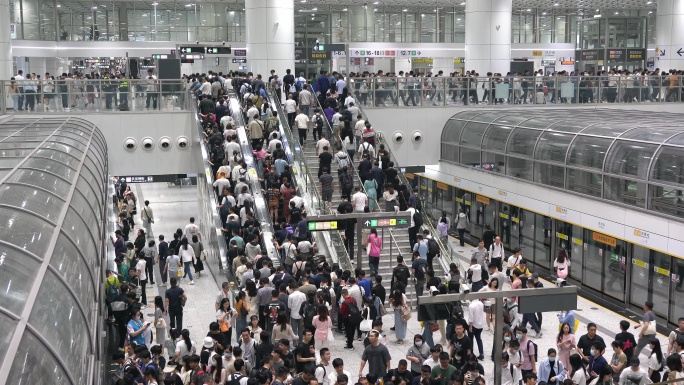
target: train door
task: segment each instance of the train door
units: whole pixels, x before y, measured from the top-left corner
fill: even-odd
[[[466,230],[468,232],[471,239],[475,237],[479,239],[481,235],[479,236],[475,236],[474,227],[474,219],[472,213],[471,214],[472,200],[473,198],[471,193],[465,190],[461,189],[456,189],[456,209],[451,219],[452,221],[451,225],[455,231],[456,230],[454,221],[460,212],[465,213],[470,223]]]
[[[499,202],[500,209],[498,215],[499,218],[497,231],[505,248],[510,249],[514,249],[515,247],[511,245],[511,206],[508,204],[503,202]]]
[[[551,255],[552,245],[554,237],[552,228],[553,220],[547,216],[536,214],[533,219],[531,218],[525,222],[523,222],[523,232],[530,234],[529,238],[531,239],[534,234],[534,250],[523,250],[524,255],[527,259],[532,258],[535,264],[542,266],[544,262]],[[526,216],[533,215],[528,212]]]
[[[575,256],[572,249],[573,225],[569,223],[558,220],[554,220],[555,233],[553,234],[554,246],[553,250],[557,251],[553,255],[549,255],[543,262],[539,257],[536,263],[550,270],[553,270],[553,262],[559,253],[565,253],[567,257],[571,259],[570,277],[578,281],[582,281],[582,266],[584,265],[582,252]]]
[[[492,201],[487,197],[480,195],[476,195],[474,204],[476,205],[473,215],[475,217],[475,221],[473,222],[471,217],[471,222],[473,230],[472,232],[479,239],[481,239],[483,234],[488,227],[496,232],[496,219],[497,215],[496,205],[497,201]]]
[[[652,301],[654,304],[654,313],[667,319],[670,306],[670,293],[672,262],[672,258],[668,255],[636,245],[634,245],[631,262],[630,304],[633,309],[640,311],[645,301]]]

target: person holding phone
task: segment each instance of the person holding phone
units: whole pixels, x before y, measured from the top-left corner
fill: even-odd
[[[142,317],[142,313],[140,308],[135,308],[132,312],[132,316],[127,326],[127,330],[130,342],[134,342],[138,345],[151,345],[151,337],[150,322],[145,322]]]

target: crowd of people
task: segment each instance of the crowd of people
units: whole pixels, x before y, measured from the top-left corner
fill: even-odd
[[[120,350],[112,358],[120,365],[113,380],[118,384],[274,385],[486,385],[483,363],[488,358],[501,367],[503,385],[608,385],[643,385],[664,379],[683,379],[684,317],[670,336],[666,352],[656,337],[656,319],[651,302],[645,302],[643,320],[636,325],[624,320],[609,345],[597,333],[597,326],[589,322],[586,333],[576,339],[578,325],[573,310],[558,314],[559,332],[543,360],[536,341],[543,337],[541,313],[518,314],[516,297],[503,298],[504,322],[495,323],[492,303],[498,299],[442,304],[430,308],[432,320],[422,322],[422,333],[409,336],[408,323],[415,314],[405,290],[412,281],[417,295],[459,293],[464,283],[474,292],[543,287],[538,274],[531,272],[519,248],[507,257],[501,240],[493,231],[473,249],[470,265],[465,270],[453,263],[443,277],[433,263],[440,253],[436,240],[448,241],[450,218],[440,217],[436,235],[424,228],[419,192],[400,184],[391,164],[363,131],[351,154],[347,148],[338,152],[367,163],[373,158],[377,163],[365,173],[364,185],[370,181],[387,208],[409,211],[411,219],[409,236],[412,253],[409,261],[398,255],[389,281],[377,273],[383,238],[371,230],[367,236],[369,272],[360,267],[350,272],[317,257],[317,247],[308,229],[306,207],[293,185],[276,115],[264,113],[263,86],[256,85],[261,77],[231,80],[229,90],[239,86],[243,109],[236,112],[226,98],[226,78],[214,73],[199,77],[200,114],[205,124],[223,230],[229,248],[227,258],[233,282],[223,282],[215,301],[215,318],[207,319],[200,334],[183,327],[184,306],[191,299],[180,284],[193,284],[193,271],[201,275],[203,254],[202,236],[192,217],[186,228],[177,230],[169,244],[161,234],[157,243],[149,237],[154,216],[148,201],[141,208],[124,180],[117,180],[120,224],[112,241],[115,251],[114,265],[108,267],[105,285],[112,324],[116,325]],[[280,259],[277,267],[262,248],[260,225],[252,215],[252,186],[263,189],[275,227],[274,244]],[[256,177],[248,174],[236,136],[236,114],[245,120],[260,171]],[[360,349],[358,373],[351,374],[331,347],[336,336],[344,339],[346,350]],[[164,296],[154,298],[154,319],[147,322],[142,310],[147,308],[146,283],[154,284],[154,263],[159,265],[160,286],[167,287]],[[369,211],[372,200],[367,194],[357,200],[344,193],[344,184],[338,179],[344,195],[337,212]],[[321,183],[332,186],[329,167],[334,163],[325,141],[318,151]],[[503,352],[500,358],[485,350],[482,335],[484,331],[503,335]],[[384,321],[391,318],[394,345],[406,345],[404,357],[392,360]],[[304,82],[294,106],[306,117],[320,115],[321,111],[305,111],[301,93],[310,89]],[[559,278],[572,267],[568,257],[560,254],[554,264]],[[127,243],[137,214],[142,222],[134,242]],[[269,84],[289,89],[289,72],[281,85],[274,73]],[[339,132],[346,131],[345,140],[358,136],[343,122]],[[464,228],[460,214],[453,222],[458,231]],[[214,82],[222,85],[215,99],[212,92]],[[644,361],[639,357],[647,345],[650,350]],[[330,88],[329,76],[321,74],[316,83],[326,80]],[[317,134],[317,145],[328,138]]]

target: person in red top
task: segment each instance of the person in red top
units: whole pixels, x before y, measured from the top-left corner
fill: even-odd
[[[358,305],[355,299],[350,296],[348,291],[345,287],[341,292],[343,298],[343,302],[340,306],[339,313],[342,317],[343,322],[344,324],[346,339],[347,340],[345,348],[350,350],[354,349],[352,345],[355,331],[358,325],[354,324],[351,319],[351,304],[356,305],[358,310]]]

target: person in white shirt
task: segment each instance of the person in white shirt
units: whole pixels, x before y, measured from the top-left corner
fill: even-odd
[[[479,353],[478,360],[484,360],[484,355],[483,344],[481,336],[482,331],[486,323],[486,315],[484,309],[484,298],[479,300],[472,300],[468,308],[469,314],[469,336],[477,342]],[[474,354],[474,348],[472,350]]]
[[[202,238],[200,231],[199,233],[199,228],[195,223],[195,219],[196,218],[192,217],[189,219],[190,223],[185,227],[184,231],[184,235],[187,239],[191,239],[193,234],[194,235],[198,235],[198,238],[201,242]]]
[[[375,151],[373,145],[367,142],[362,142],[364,143],[361,143],[358,149],[359,160],[360,159],[362,159],[365,152],[367,152],[371,160],[375,159]]]
[[[347,107],[351,106],[350,105],[350,103],[354,103],[354,97],[350,94],[345,98],[344,103],[344,105]]]
[[[498,271],[503,271],[502,264],[504,257],[504,246],[499,236],[497,236],[492,244],[489,249],[489,257],[491,262],[497,265]]]
[[[147,73],[146,82],[147,84],[146,107],[149,111],[150,105],[150,100],[154,101],[153,102],[153,109],[157,109],[158,96],[158,92],[156,84],[157,82],[157,77],[153,73],[153,69],[148,69]]]
[[[193,262],[195,257],[193,248],[188,246],[188,238],[183,238],[180,243],[179,255],[183,263],[184,267],[184,272],[183,279],[188,275],[190,280],[189,283],[190,285],[194,285],[194,281],[192,275],[190,267]]]
[[[211,85],[206,77],[202,79],[202,85],[200,86],[199,93],[201,95],[211,95]]]
[[[276,149],[277,148],[277,144],[280,144],[282,149],[282,142],[280,139],[276,138],[272,138],[269,142],[267,149],[267,150],[269,153],[273,153]]]
[[[324,137],[322,137],[316,144],[316,155],[320,155],[323,151],[323,148],[327,147],[330,148],[330,142]]]
[[[301,110],[308,116],[310,115],[310,110],[312,99],[312,95],[310,91],[308,90],[309,86],[305,84],[306,85],[303,85],[302,89],[299,94],[299,105]]]
[[[519,385],[522,378],[521,371],[510,361],[510,357],[508,352],[503,352],[501,357],[502,369],[502,385]]]
[[[146,286],[148,278],[146,270],[147,264],[145,258],[139,258],[135,268],[136,270],[139,281],[139,284],[141,288],[141,303],[143,304],[143,308],[147,307],[146,290]]]
[[[354,211],[360,213],[364,212],[365,207],[368,205],[368,198],[366,194],[360,191],[360,188],[357,186],[354,193],[351,198],[351,202],[354,208]]]
[[[287,308],[289,309],[292,329],[294,334],[299,335],[303,335],[303,322],[302,317],[300,314],[300,310],[306,300],[306,296],[303,292],[299,291],[299,285],[295,282],[291,282],[289,286],[291,292],[288,297],[287,304]]]
[[[344,364],[343,359],[339,358],[335,358],[332,362],[333,369],[334,369],[332,373],[327,374],[328,380],[328,385],[333,385],[337,383],[337,377],[344,374],[350,379],[352,378],[349,371],[344,370]],[[352,382],[351,380],[348,382]]]
[[[439,354],[443,351],[439,348],[435,346],[433,346],[430,350],[430,357],[427,358],[423,363],[423,365],[427,365],[431,368],[437,365],[439,365],[440,361],[439,360]]]
[[[365,130],[365,120],[363,120],[361,115],[357,115],[357,121],[354,128],[354,134],[356,141],[357,145],[360,145],[361,143],[363,131]]]
[[[284,111],[288,116],[288,124],[292,127],[294,124],[295,117],[297,112],[297,104],[295,100],[294,101],[293,96],[292,94],[288,94],[288,98],[287,99],[284,103]]]
[[[335,385],[336,381],[331,383],[329,378],[329,374],[331,374],[335,371],[333,365],[331,361],[331,354],[329,349],[324,347],[320,349],[320,361],[315,370],[315,376],[317,380],[319,385]]]
[[[295,119],[296,125],[298,130],[300,145],[304,145],[310,120],[308,116],[304,112],[301,108],[298,114]]]
[[[331,122],[333,127],[339,125],[342,115],[340,114],[338,110],[335,110],[337,111],[333,114]]]

